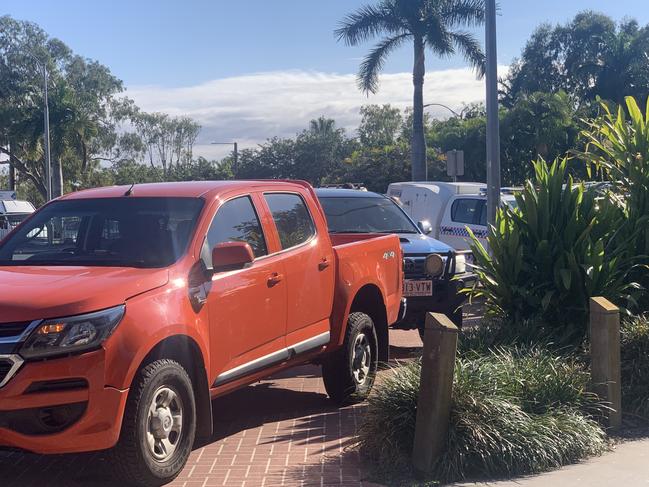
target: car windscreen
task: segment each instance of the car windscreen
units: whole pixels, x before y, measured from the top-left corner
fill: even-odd
[[[391,200],[387,198],[371,197],[321,197],[320,201],[326,215],[330,233],[419,233],[418,229],[397,205]]]
[[[35,214],[0,244],[0,265],[51,266],[60,265],[134,267],[156,268],[169,266],[184,254],[203,205],[203,200],[198,198],[134,197],[119,198],[81,199],[57,201],[48,205]]]

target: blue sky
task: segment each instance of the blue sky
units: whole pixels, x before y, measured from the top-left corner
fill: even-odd
[[[343,126],[356,124],[358,107],[363,103],[388,102],[404,107],[411,97],[407,72],[411,70],[412,53],[407,47],[395,53],[384,70],[394,76],[385,78],[382,91],[377,97],[366,98],[355,89],[353,78],[360,58],[369,46],[350,48],[334,41],[333,30],[343,15],[368,2],[359,0],[102,0],[1,0],[0,13],[38,23],[50,34],[61,39],[76,52],[106,64],[128,87],[128,94],[148,110],[161,110],[194,116],[206,127],[200,142],[205,143],[208,138],[234,138],[253,144],[275,135],[289,135],[304,126],[309,117],[322,114],[340,119]],[[624,16],[637,18],[642,24],[649,23],[649,11],[646,0],[500,0],[499,33],[499,63],[505,67],[518,55],[533,29],[542,22],[564,22],[583,9],[602,11],[619,20]],[[427,66],[430,73],[426,96],[429,101],[443,101],[456,106],[480,99],[483,88],[464,68],[462,59],[437,60],[430,54]],[[300,104],[301,110],[280,110],[287,105]]]
[[[354,72],[365,48],[349,48],[335,42],[332,32],[339,20],[347,13],[368,2],[357,0],[182,0],[110,0],[106,1],[72,0],[3,0],[0,12],[9,14],[16,18],[34,21],[84,55],[101,61],[129,85],[158,84],[169,86],[181,86],[224,77],[255,72],[295,69],[343,73]],[[626,15],[637,18],[643,23],[649,23],[649,11],[645,0],[500,0],[501,14],[499,18],[499,60],[506,65],[519,53],[530,32],[542,21],[563,22],[579,11],[588,8],[604,12],[618,19]],[[394,56],[387,67],[387,72],[400,72],[410,70],[411,54],[406,48]],[[462,66],[460,58],[442,61],[430,59],[429,69]]]

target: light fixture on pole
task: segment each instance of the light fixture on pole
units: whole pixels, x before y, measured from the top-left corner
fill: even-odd
[[[487,114],[486,143],[487,169],[487,220],[490,225],[494,225],[497,209],[500,203],[500,148],[499,133],[498,100],[497,55],[496,16],[497,9],[495,0],[486,0],[486,106]]]
[[[44,148],[45,170],[45,180],[46,198],[48,202],[52,199],[52,168],[51,163],[50,140],[49,113],[48,84],[49,76],[46,63],[39,61],[33,54],[27,53],[35,62],[42,72],[43,80],[44,108]]]
[[[234,157],[233,170],[234,174],[236,175],[238,168],[238,144],[235,140],[235,142],[211,142],[211,145],[233,145],[233,159]]]
[[[446,105],[439,103],[429,103],[422,106],[424,107],[424,108],[432,106],[436,106],[444,108],[451,112],[455,117],[462,118],[463,114],[466,109],[466,107],[459,113],[452,109]]]

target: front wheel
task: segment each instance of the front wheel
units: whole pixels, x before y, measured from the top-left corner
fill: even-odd
[[[196,432],[196,409],[191,380],[182,366],[175,361],[163,359],[151,363],[141,369],[129,393],[120,438],[117,444],[111,452],[111,458],[115,471],[126,484],[146,487],[158,487],[175,479],[184,467],[191,452]]]
[[[378,362],[376,332],[373,321],[369,315],[359,312],[350,313],[343,347],[331,355],[323,364],[323,378],[326,391],[332,400],[341,406],[362,401],[369,396],[375,379]]]

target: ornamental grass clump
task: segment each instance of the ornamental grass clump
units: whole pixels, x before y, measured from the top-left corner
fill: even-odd
[[[456,361],[451,418],[445,453],[437,462],[430,481],[454,481],[469,478],[497,478],[534,473],[558,467],[602,452],[607,446],[605,434],[595,419],[605,407],[592,395],[585,391],[590,377],[581,366],[568,358],[555,356],[538,349],[497,350],[482,356],[465,356]],[[381,381],[370,398],[365,418],[360,430],[359,446],[361,452],[373,467],[376,475],[396,482],[409,474],[414,434],[421,365],[416,362],[395,369]]]
[[[646,315],[625,321],[622,325],[621,332],[622,403],[623,411],[629,414],[640,416],[649,421],[649,319]]]

